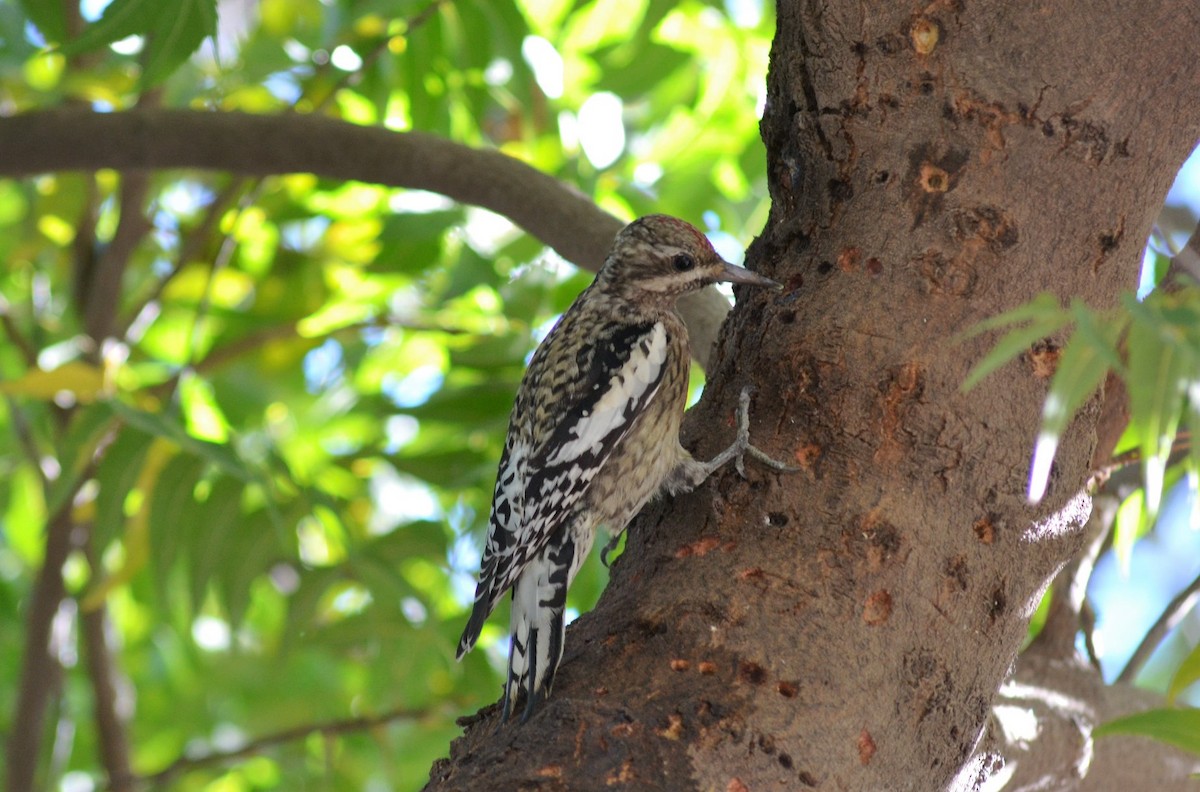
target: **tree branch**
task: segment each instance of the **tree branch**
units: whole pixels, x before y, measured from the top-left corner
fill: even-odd
[[[197,768],[226,762],[251,756],[271,747],[301,739],[313,733],[319,733],[326,736],[350,733],[369,729],[399,720],[421,718],[428,714],[428,710],[405,708],[397,708],[380,714],[335,720],[322,723],[304,724],[251,740],[241,747],[227,752],[216,752],[194,757],[180,757],[158,772],[137,778],[137,783],[142,786],[166,783],[179,774]]]
[[[621,223],[579,192],[528,165],[497,151],[471,148],[434,135],[357,126],[321,116],[293,114],[266,116],[230,112],[142,109],[118,113],[100,113],[74,108],[59,108],[0,119],[0,176],[21,177],[49,171],[116,169],[125,171],[191,168],[226,171],[251,177],[307,171],[324,177],[428,190],[502,214],[569,260],[593,271],[598,270]],[[730,306],[716,290],[707,289],[680,302],[680,310],[688,324],[695,358],[706,365],[720,323]]]
[[[1188,240],[1180,251],[1173,255],[1163,279],[1162,288],[1172,291],[1176,290],[1183,285],[1185,277],[1192,282],[1200,282],[1200,224],[1199,222]]]
[[[128,698],[128,684],[123,685],[113,658],[108,637],[110,626],[106,606],[102,603],[92,610],[80,609],[80,622],[88,674],[92,686],[94,702],[94,720],[99,743],[101,761],[109,780],[109,788],[117,792],[128,792],[133,789],[133,776],[126,722]],[[92,541],[89,535],[87,551],[89,561],[93,569],[99,569]]]
[[[1094,616],[1087,602],[1087,587],[1097,561],[1107,543],[1121,501],[1110,495],[1099,495],[1093,499],[1093,510],[1086,529],[1088,538],[1086,544],[1060,572],[1053,583],[1053,598],[1042,630],[1027,651],[1063,659],[1074,658],[1076,654],[1075,639],[1080,629],[1084,629],[1089,661],[1099,670],[1092,642],[1092,630]]]
[[[1158,647],[1161,642],[1182,620],[1195,606],[1200,599],[1200,577],[1197,577],[1168,603],[1162,614],[1150,628],[1138,646],[1125,667],[1116,679],[1117,683],[1131,684],[1145,663]]]
[[[65,592],[62,567],[72,547],[73,521],[71,517],[71,501],[67,500],[47,525],[45,556],[32,592],[28,612],[17,703],[7,744],[7,789],[11,792],[26,792],[33,789],[43,736],[47,702],[61,672],[57,656],[51,646],[52,624]]]
[[[0,325],[3,329],[9,341],[17,348],[26,364],[32,367],[36,365],[37,357],[37,351],[21,331],[12,315],[12,306],[4,296],[0,294]]]

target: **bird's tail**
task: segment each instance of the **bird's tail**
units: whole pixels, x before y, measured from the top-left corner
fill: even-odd
[[[495,559],[486,560],[477,586],[472,610],[457,647],[456,660],[460,661],[472,649],[479,637],[484,624],[502,596],[504,589],[499,587],[495,579]]]
[[[567,590],[591,548],[594,531],[588,530],[577,531],[573,525],[563,527],[537,557],[530,561],[514,586],[511,616],[511,640],[508,677],[505,687],[502,719],[507,721],[520,691],[526,691],[527,703],[521,718],[523,723],[550,693],[563,650],[565,600]]]

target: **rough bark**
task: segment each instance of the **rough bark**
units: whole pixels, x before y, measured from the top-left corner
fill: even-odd
[[[763,129],[774,205],[767,228],[749,249],[748,264],[788,285],[781,296],[744,295],[717,350],[706,396],[685,423],[686,443],[704,458],[727,442],[737,392],[745,382],[758,385],[751,424],[755,443],[777,456],[794,455],[805,471],[789,477],[750,466],[747,481],[728,470],[697,493],[646,509],[599,605],[571,628],[553,699],[530,723],[496,729],[496,712],[484,711],[432,772],[429,789],[723,789],[929,790],[977,786],[1003,763],[993,755],[975,753],[998,690],[1010,672],[1041,591],[1081,545],[1090,503],[1083,494],[1103,393],[1084,408],[1062,440],[1047,497],[1036,507],[1025,502],[1027,463],[1048,381],[1028,355],[965,395],[958,387],[993,339],[954,342],[954,335],[1043,291],[1104,307],[1134,285],[1143,244],[1172,179],[1200,131],[1200,72],[1191,51],[1200,36],[1200,7],[1161,0],[1133,4],[1087,0],[1042,4],[937,0],[927,6],[781,1]],[[1143,765],[1148,789],[1178,778],[1179,766]],[[1085,768],[1058,788],[1107,788]]]

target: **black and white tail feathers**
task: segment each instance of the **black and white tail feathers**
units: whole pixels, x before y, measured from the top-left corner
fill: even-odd
[[[504,690],[502,719],[507,720],[521,690],[527,691],[527,703],[521,718],[523,723],[550,693],[564,647],[565,605],[567,591],[591,548],[595,532],[590,530],[576,531],[574,525],[564,526],[535,559],[528,563],[514,586],[510,620],[511,640],[508,675]]]

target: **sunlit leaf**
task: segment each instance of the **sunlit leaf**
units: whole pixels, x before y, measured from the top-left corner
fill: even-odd
[[[1146,736],[1164,742],[1195,754],[1200,754],[1200,709],[1159,709],[1139,713],[1107,722],[1096,727],[1093,734],[1098,737],[1121,734]]]
[[[1179,666],[1170,681],[1167,692],[1168,700],[1173,702],[1178,696],[1200,678],[1200,644],[1195,645]]]
[[[1114,552],[1123,572],[1128,575],[1133,548],[1137,540],[1149,530],[1150,523],[1145,505],[1145,490],[1140,488],[1131,493],[1121,504],[1114,520]]]
[[[1140,304],[1127,299],[1126,304],[1136,318],[1128,334],[1129,375],[1126,384],[1130,399],[1130,425],[1138,434],[1146,493],[1146,506],[1150,520],[1158,513],[1166,464],[1183,413],[1187,388],[1197,377],[1196,360],[1179,342],[1179,336],[1157,310],[1158,304]]]
[[[180,389],[181,405],[188,433],[200,440],[218,444],[226,442],[229,438],[230,426],[216,401],[211,384],[195,376],[183,376],[180,381]]]
[[[0,382],[0,391],[16,396],[23,396],[44,400],[54,399],[59,393],[66,392],[72,394],[78,402],[90,403],[107,391],[104,372],[98,367],[82,361],[71,361],[49,371],[33,368],[17,379]]]
[[[1071,337],[1062,353],[1043,407],[1040,428],[1031,464],[1028,496],[1031,502],[1038,502],[1044,494],[1059,439],[1081,405],[1093,395],[1107,374],[1113,359],[1113,348],[1121,329],[1119,324],[1111,323],[1101,331],[1086,309],[1076,306],[1073,311],[1078,321],[1088,324],[1089,332],[1077,332]]]

